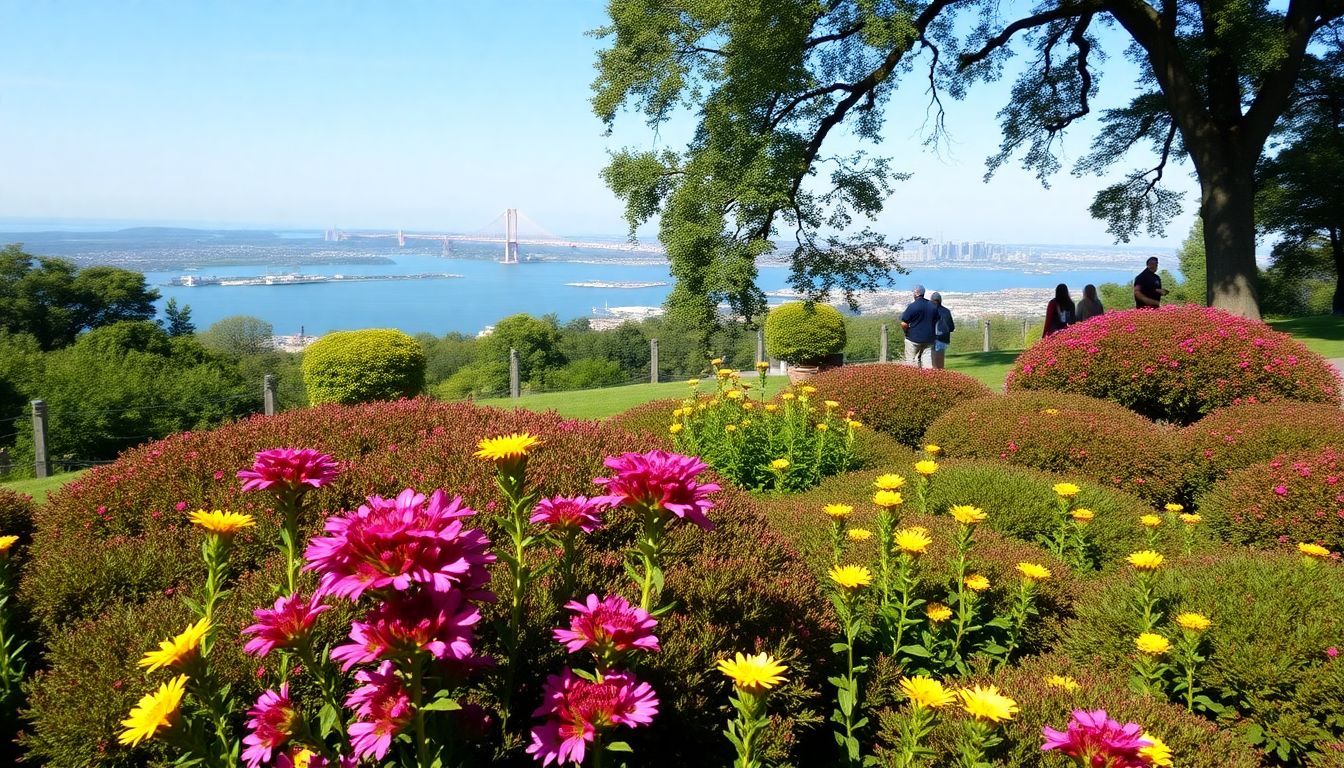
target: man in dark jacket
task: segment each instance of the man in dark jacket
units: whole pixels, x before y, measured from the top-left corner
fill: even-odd
[[[935,332],[933,348],[931,353],[932,367],[938,369],[944,369],[946,352],[950,345],[950,335],[955,329],[955,324],[950,310],[943,306],[941,294],[935,291],[931,293],[929,298],[936,310]]]
[[[1134,293],[1136,308],[1160,308],[1161,298],[1169,292],[1162,287],[1162,281],[1158,273],[1159,260],[1155,257],[1151,257],[1147,260],[1145,269],[1137,275],[1134,281]]]
[[[935,327],[937,319],[937,309],[934,304],[925,298],[925,288],[921,285],[915,285],[912,291],[914,300],[907,306],[901,317],[901,323],[905,336],[906,363],[921,368],[925,365],[925,358],[932,350],[935,334]]]

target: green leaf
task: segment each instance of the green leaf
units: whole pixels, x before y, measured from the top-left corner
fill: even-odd
[[[633,749],[625,742],[621,741],[616,741],[606,744],[606,750],[612,752],[632,753]]]
[[[422,706],[422,711],[456,711],[462,708],[458,701],[453,698],[446,697],[439,698]]]

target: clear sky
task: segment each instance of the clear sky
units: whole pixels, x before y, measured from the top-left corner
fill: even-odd
[[[508,207],[518,207],[547,230],[559,234],[622,233],[621,206],[598,178],[608,151],[623,146],[649,147],[659,139],[633,114],[608,138],[587,104],[599,41],[584,34],[604,21],[604,4],[595,0],[409,0],[405,2],[43,2],[0,0],[0,217],[99,219],[300,227],[479,229]],[[999,141],[994,114],[1003,104],[1008,83],[978,88],[965,103],[948,105],[954,145],[940,158],[920,145],[925,97],[913,79],[892,104],[881,150],[914,177],[898,185],[877,227],[891,235],[1033,243],[1108,243],[1111,239],[1085,209],[1099,181],[1061,174],[1047,191],[1030,175],[1011,167],[984,185],[984,159]],[[1134,72],[1113,45],[1100,105],[1117,104],[1128,95]],[[1198,201],[1186,168],[1168,174],[1187,195],[1184,215],[1169,229],[1167,242],[1174,246],[1185,236]],[[1085,152],[1095,120],[1067,141],[1071,158]],[[1152,161],[1143,154],[1116,167],[1134,169]]]

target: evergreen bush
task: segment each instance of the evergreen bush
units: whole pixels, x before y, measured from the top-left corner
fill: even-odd
[[[899,364],[851,365],[824,372],[808,381],[817,388],[817,398],[837,400],[853,411],[853,417],[868,427],[892,437],[902,444],[913,448],[918,447],[925,431],[932,422],[954,405],[969,400],[990,395],[992,391],[971,376],[947,370],[921,369]]]
[[[767,351],[771,357],[796,364],[815,365],[841,353],[846,344],[846,328],[844,318],[838,310],[829,305],[813,302],[790,302],[772,309],[767,316],[764,328]]]
[[[367,329],[363,330],[331,333],[314,342],[305,352],[303,360],[304,381],[312,404],[317,405],[329,403],[352,404],[409,397],[419,394],[424,386],[426,360],[422,347],[411,337],[395,329]]]

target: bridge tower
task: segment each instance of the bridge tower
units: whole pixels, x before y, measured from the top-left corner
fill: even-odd
[[[397,233],[397,244],[401,247],[405,247],[406,243],[406,239],[404,233],[404,231],[399,229]]]
[[[507,264],[519,264],[518,231],[518,212],[516,208],[508,208],[505,215],[505,248],[502,263]]]

